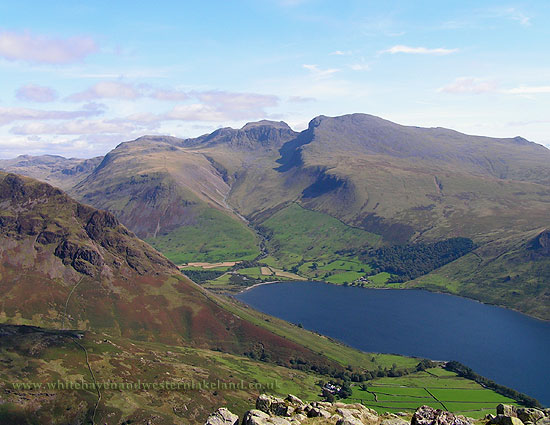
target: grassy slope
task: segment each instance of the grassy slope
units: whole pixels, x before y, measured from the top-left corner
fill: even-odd
[[[127,421],[137,421],[156,416],[155,424],[195,423],[202,424],[209,413],[222,405],[229,405],[234,412],[243,414],[252,400],[262,391],[283,395],[293,393],[307,400],[318,400],[319,387],[314,384],[322,377],[313,374],[289,369],[272,364],[214,351],[129,340],[105,333],[98,334],[91,332],[78,342],[87,349],[92,369],[97,382],[133,383],[140,381],[145,383],[208,382],[238,383],[242,381],[246,384],[244,389],[185,389],[167,391],[158,389],[124,390],[101,390],[102,398],[96,416],[96,423],[118,424]],[[19,337],[16,343],[0,343],[0,352],[4,366],[0,370],[0,389],[9,390],[3,398],[4,402],[11,403],[4,410],[18,411],[35,423],[66,423],[67,418],[77,417],[90,419],[97,397],[93,391],[79,390],[13,390],[13,383],[40,383],[44,385],[61,380],[92,382],[92,378],[86,366],[84,352],[68,338],[54,345],[41,342],[25,343],[23,338]],[[249,388],[250,384],[263,384],[263,389]],[[8,424],[7,420],[0,409],[0,422]],[[36,404],[41,404],[42,408],[35,412]],[[69,406],[65,411],[58,406]]]
[[[254,232],[244,224],[215,209],[205,209],[192,224],[180,227],[168,233],[159,235],[154,238],[146,238],[145,240],[176,264],[181,264],[191,262],[213,262],[251,260],[258,256],[259,252],[257,238]]]
[[[277,263],[288,269],[294,266],[300,266],[305,263],[314,261],[320,263],[318,267],[329,272],[336,270],[336,266],[332,267],[327,265],[339,257],[338,251],[369,246],[376,246],[380,241],[380,236],[359,229],[351,227],[326,214],[308,210],[294,202],[261,223],[260,227],[267,237],[267,247],[271,257],[275,259]],[[355,271],[359,268],[368,269],[368,265],[360,265],[343,258],[344,263],[338,270],[349,271]],[[308,270],[302,267],[300,271],[308,277]]]
[[[191,260],[212,262],[229,259],[234,260],[252,259],[258,254],[257,237],[248,227],[224,202],[230,188],[218,171],[204,155],[175,146],[163,140],[145,138],[121,144],[107,155],[101,165],[89,176],[70,191],[77,199],[94,206],[112,212],[120,221],[141,238],[148,241],[176,263],[183,263]]]

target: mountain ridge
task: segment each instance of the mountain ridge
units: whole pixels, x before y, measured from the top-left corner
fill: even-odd
[[[99,165],[68,191],[81,200],[112,212],[128,227],[179,264],[195,261],[214,262],[252,260],[260,255],[258,230],[278,211],[288,211],[295,204],[303,208],[301,214],[320,213],[353,229],[357,228],[379,236],[383,245],[429,243],[459,237],[472,239],[478,247],[473,253],[486,259],[474,270],[486,270],[495,283],[504,278],[487,269],[503,250],[516,251],[515,241],[523,240],[536,229],[549,228],[548,204],[550,197],[550,149],[519,137],[499,138],[466,135],[450,129],[404,126],[367,114],[349,114],[339,117],[319,116],[311,120],[306,130],[296,133],[284,122],[265,121],[245,124],[241,129],[223,128],[197,138],[185,139],[160,136],[146,136],[120,144],[104,157]],[[285,241],[268,243],[277,266],[291,269],[320,259],[304,257],[304,252],[294,252],[292,256],[282,254]],[[527,256],[522,254],[503,266],[507,271],[518,270],[517,280],[526,291],[534,278],[526,267]],[[474,298],[494,302],[490,287],[474,294]],[[452,281],[460,280],[460,260],[443,267],[443,271],[456,267]],[[436,290],[456,291],[453,286],[440,279]],[[541,314],[540,305],[534,314],[546,317],[547,305]],[[461,290],[471,293],[465,277]],[[292,263],[279,265],[282,258],[293,258]],[[306,235],[296,234],[288,237],[299,240]],[[501,248],[482,250],[487,245]],[[433,281],[423,286],[433,288]]]

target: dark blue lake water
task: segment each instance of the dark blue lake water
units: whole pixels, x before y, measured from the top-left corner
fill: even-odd
[[[518,390],[536,398],[545,406],[550,406],[550,323],[537,320],[513,311],[454,296],[417,290],[380,290],[338,286],[315,282],[289,282],[259,286],[236,296],[242,301],[261,311],[337,339],[363,351],[399,354],[429,358],[436,360],[457,360],[498,383]]]

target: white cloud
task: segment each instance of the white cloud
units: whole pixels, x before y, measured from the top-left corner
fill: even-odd
[[[78,37],[65,39],[52,39],[41,36],[34,35],[28,32],[20,33],[4,31],[0,33],[0,57],[13,61],[17,60],[34,63],[61,64],[81,61],[88,55],[98,50],[97,46],[93,39],[89,38]]]
[[[102,134],[124,134],[136,130],[136,126],[130,123],[116,122],[108,120],[86,120],[80,119],[67,122],[54,124],[50,123],[36,122],[27,123],[11,128],[10,133],[17,135],[79,135]]]
[[[362,63],[358,63],[350,65],[350,69],[351,69],[354,71],[366,71],[370,70],[370,66],[368,64]]]
[[[302,67],[308,70],[312,74],[313,78],[318,79],[326,78],[340,71],[340,69],[333,68],[327,69],[321,69],[317,66],[319,65],[311,64],[303,64]]]
[[[150,93],[150,97],[158,100],[167,101],[180,101],[188,99],[189,95],[183,91],[166,89],[158,89]]]
[[[520,86],[518,87],[506,90],[505,93],[512,94],[522,95],[541,94],[545,94],[550,93],[550,86]]]
[[[16,92],[16,96],[19,100],[37,102],[49,102],[53,101],[57,99],[57,95],[56,91],[52,88],[44,86],[31,84],[20,87]]]
[[[456,79],[451,83],[438,89],[439,92],[451,93],[456,94],[478,94],[497,91],[497,84],[493,81],[470,77],[461,77]]]
[[[93,107],[91,108],[84,108],[81,110],[70,111],[60,110],[42,110],[26,108],[20,108],[0,107],[0,125],[4,125],[15,121],[42,120],[66,120],[84,117],[89,117],[101,114],[103,111],[98,108]]]
[[[522,12],[513,7],[508,7],[510,8],[505,8],[499,11],[498,15],[505,17],[517,22],[523,26],[531,26],[531,18]]]
[[[411,54],[434,55],[446,55],[456,53],[459,49],[436,48],[414,47],[403,45],[397,45],[383,51],[381,52],[384,53],[396,54],[399,53]]]
[[[289,102],[298,103],[303,103],[316,101],[316,99],[312,97],[293,96],[290,96],[288,99]]]
[[[172,111],[163,116],[159,116],[159,120],[171,120],[194,121],[200,121],[221,122],[227,119],[227,116],[221,111],[219,111],[210,106],[202,104],[188,104],[186,105],[178,105],[174,107]]]
[[[74,94],[66,99],[79,102],[105,98],[115,99],[133,100],[143,95],[138,88],[131,84],[122,82],[106,81],[102,82],[99,82],[88,89]]]
[[[344,56],[348,56],[352,54],[352,52],[350,51],[345,51],[337,50],[335,51],[330,53],[330,55]]]

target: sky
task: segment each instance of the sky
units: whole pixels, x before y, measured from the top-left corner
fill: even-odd
[[[0,159],[22,155],[56,154],[71,157],[90,157],[106,153],[120,143],[149,133],[191,138],[227,126],[236,128],[259,119],[282,120],[298,131],[306,128],[309,121],[317,115],[336,116],[360,111],[407,125],[450,128],[470,134],[504,137],[521,136],[550,147],[550,3],[546,0],[508,2],[475,0],[361,1],[284,0],[162,1],[22,1],[0,3]]]

